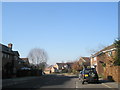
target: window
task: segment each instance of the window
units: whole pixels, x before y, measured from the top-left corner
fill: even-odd
[[[6,58],[8,56],[5,54],[3,54],[3,57]]]
[[[10,58],[10,55],[8,55],[8,58]]]
[[[21,62],[17,63],[20,64],[21,64]]]
[[[94,57],[94,61],[98,60],[97,59],[97,57]]]
[[[112,56],[112,51],[110,51],[109,53],[108,51],[108,56]]]
[[[19,58],[16,56],[14,56],[14,59],[17,60]]]

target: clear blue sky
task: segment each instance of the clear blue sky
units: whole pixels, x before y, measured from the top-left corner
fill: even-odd
[[[31,3],[23,3],[17,2],[19,3],[3,3],[3,8],[2,6],[3,11],[2,16],[3,14],[3,37],[2,43],[6,45],[9,43],[13,43],[13,48],[14,50],[18,50],[22,58],[23,57],[27,57],[27,56],[29,52],[32,48],[41,48],[45,50],[48,54],[49,57],[48,62],[50,64],[57,62],[72,60],[74,60],[79,57],[82,56],[90,56],[89,50],[92,49],[96,49],[98,46],[103,45],[111,45],[117,37],[118,35],[118,7],[118,3],[113,2],[109,3],[105,2],[104,3],[96,2],[84,2],[86,3],[81,2],[77,3],[78,2],[66,3],[57,3],[53,2],[41,3],[43,2],[35,3],[31,2]]]

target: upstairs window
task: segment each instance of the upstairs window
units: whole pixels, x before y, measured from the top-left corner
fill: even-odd
[[[111,55],[112,57],[112,51],[111,51],[109,52],[108,53],[109,58]]]

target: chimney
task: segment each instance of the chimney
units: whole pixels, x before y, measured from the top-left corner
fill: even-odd
[[[12,43],[9,43],[8,46],[11,50],[13,45]]]

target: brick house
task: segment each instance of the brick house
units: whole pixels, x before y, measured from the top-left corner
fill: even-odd
[[[53,67],[55,68],[57,72],[61,72],[65,67],[67,67],[66,63],[56,63]]]
[[[23,62],[24,67],[30,67],[29,59],[27,58],[20,58]]]
[[[114,45],[113,44],[103,49],[91,56],[91,67],[96,67],[96,69],[98,73],[98,74],[102,74],[103,76],[104,72],[104,68],[103,64],[106,65],[104,64],[109,65],[109,63],[113,61],[113,56],[115,56],[115,51],[116,49]]]
[[[80,57],[79,62],[80,65],[85,67],[90,66],[90,58],[88,57]]]
[[[69,73],[72,72],[72,67],[74,63],[72,62],[68,62],[66,63],[67,65],[67,69]]]
[[[44,73],[47,74],[48,74],[52,73],[51,68],[52,70],[53,65],[51,65],[49,66],[44,69]]]
[[[61,72],[65,69],[68,71],[70,71],[72,67],[73,63],[69,62],[67,63],[56,63],[53,67],[54,70],[52,71]]]
[[[21,61],[22,60],[18,57],[20,56],[18,51],[13,51],[12,48],[13,45],[11,44],[12,43],[8,44],[8,46],[6,46],[2,44],[0,44],[0,54],[2,55],[0,55],[2,59],[2,78],[6,78],[11,77],[16,74],[17,70],[18,69],[23,66],[21,65],[23,64],[19,64]]]
[[[95,66],[98,73],[98,74],[102,76],[106,79],[110,79],[111,77],[111,80],[118,81],[120,81],[120,80],[118,80],[119,75],[118,77],[119,74],[120,76],[120,72],[118,71],[120,68],[119,66],[114,66],[114,61],[116,60],[114,60],[116,53],[116,49],[113,43],[112,45],[111,45],[107,47],[106,47],[98,52],[91,56],[91,67],[94,67]]]

